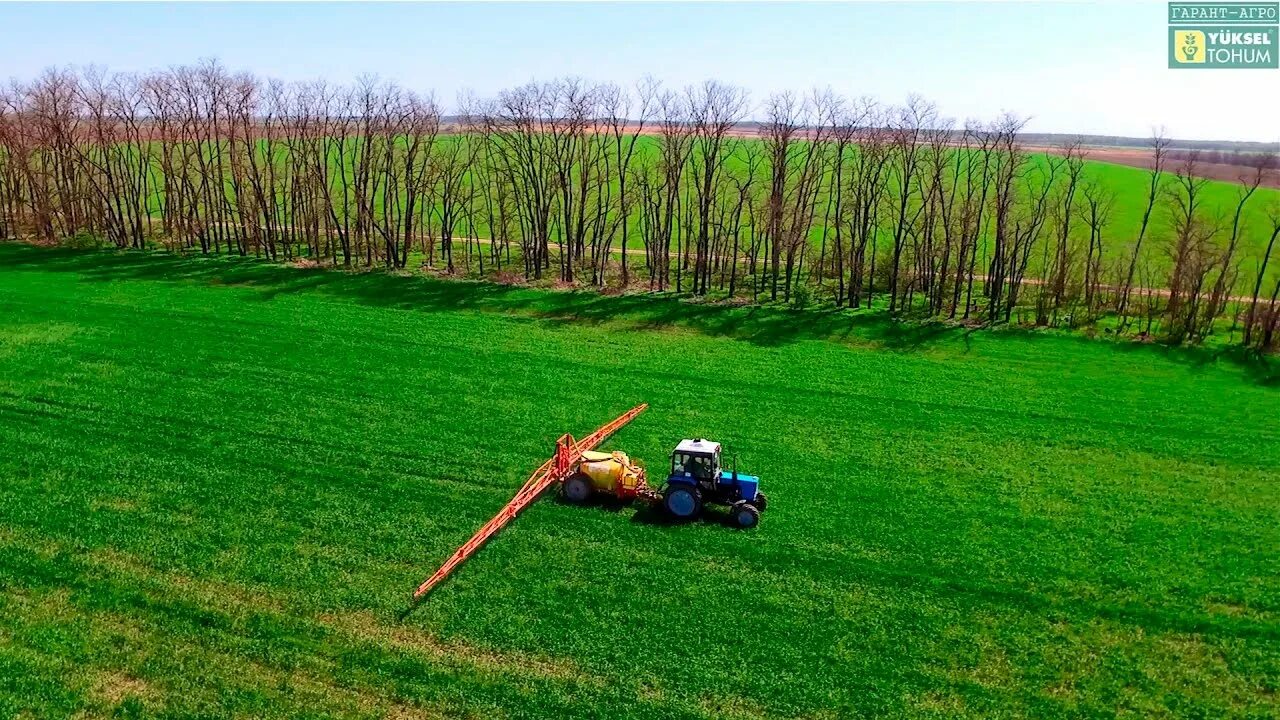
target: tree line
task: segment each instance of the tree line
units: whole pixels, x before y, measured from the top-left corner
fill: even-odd
[[[1250,347],[1274,349],[1280,320],[1280,278],[1269,266],[1280,229],[1280,206],[1267,207],[1269,241],[1260,255],[1241,251],[1248,207],[1274,163],[1258,162],[1243,172],[1235,205],[1227,216],[1205,202],[1200,151],[1172,151],[1163,134],[1153,134],[1139,229],[1125,237],[1114,230],[1115,188],[1090,175],[1079,139],[1041,157],[1023,148],[1024,118],[1014,115],[957,124],[920,96],[896,106],[822,90],[775,93],[756,106],[743,89],[715,81],[673,90],[647,79],[631,87],[566,79],[529,83],[485,99],[465,94],[448,116],[434,98],[367,76],[348,86],[265,80],[208,62],[140,75],[55,69],[0,91],[0,236],[48,240],[88,235],[125,249],[152,247],[367,267],[406,268],[415,263],[449,273],[667,291],[747,300],[886,309],[895,316],[928,317],[979,324],[1017,323],[1073,327],[1105,325],[1113,331],[1194,343],[1223,330]]]
[[[1196,158],[1199,163],[1231,165],[1246,168],[1256,168],[1260,167],[1266,170],[1277,170],[1277,154],[1273,152],[1255,152],[1238,150],[1226,150],[1214,148],[1201,150],[1176,148],[1169,150],[1169,158],[1176,161],[1188,159],[1193,153],[1197,153]]]

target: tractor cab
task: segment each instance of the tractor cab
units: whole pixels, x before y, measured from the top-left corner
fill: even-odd
[[[671,455],[672,463],[670,477],[679,481],[690,482],[712,489],[720,479],[721,451],[720,443],[699,439],[687,439],[681,441]]]
[[[671,469],[663,495],[664,506],[671,515],[680,519],[691,519],[700,514],[704,503],[713,503],[731,506],[731,515],[740,527],[753,527],[758,523],[760,511],[764,510],[766,501],[764,494],[758,491],[759,478],[721,469],[721,443],[699,438],[681,440],[671,455]]]

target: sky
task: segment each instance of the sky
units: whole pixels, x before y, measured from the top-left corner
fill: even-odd
[[[140,72],[215,57],[229,68],[282,79],[345,82],[367,72],[421,92],[432,91],[447,108],[465,88],[482,97],[533,80],[572,75],[595,81],[630,84],[649,74],[671,88],[713,79],[747,88],[756,118],[770,92],[818,87],[895,104],[915,92],[937,103],[941,115],[958,119],[990,119],[1007,110],[1030,118],[1027,131],[1146,136],[1158,125],[1178,139],[1280,141],[1280,70],[1168,70],[1165,2],[717,3],[153,3],[0,4],[4,46],[0,53],[0,78],[31,79],[47,67],[96,64],[113,71]]]

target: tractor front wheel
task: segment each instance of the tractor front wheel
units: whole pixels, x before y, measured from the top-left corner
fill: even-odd
[[[748,529],[756,527],[759,523],[760,513],[756,507],[741,500],[732,507],[732,516],[736,524],[739,528]]]
[[[663,506],[671,516],[683,520],[688,520],[697,517],[701,510],[702,504],[701,496],[697,489],[680,485],[667,487],[663,497]]]
[[[765,511],[767,504],[767,499],[764,493],[757,491],[755,498],[752,504],[761,512]]]
[[[565,480],[562,489],[562,493],[566,500],[575,503],[584,503],[590,496],[592,491],[591,486],[587,479],[581,475],[574,475]]]

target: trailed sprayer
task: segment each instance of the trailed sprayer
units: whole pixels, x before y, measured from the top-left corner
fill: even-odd
[[[559,485],[562,497],[571,502],[583,503],[595,496],[607,496],[624,502],[639,501],[661,506],[673,519],[690,520],[699,516],[707,504],[727,505],[732,522],[743,528],[755,528],[767,504],[766,496],[760,491],[758,477],[722,469],[720,443],[698,438],[681,440],[671,454],[669,471],[662,486],[656,489],[649,485],[644,468],[622,451],[600,452],[595,450],[607,437],[628,423],[647,408],[647,404],[641,404],[579,441],[567,433],[557,440],[553,456],[539,467],[505,507],[482,527],[414,591],[414,600],[420,599],[475,553],[489,539],[552,485]]]

